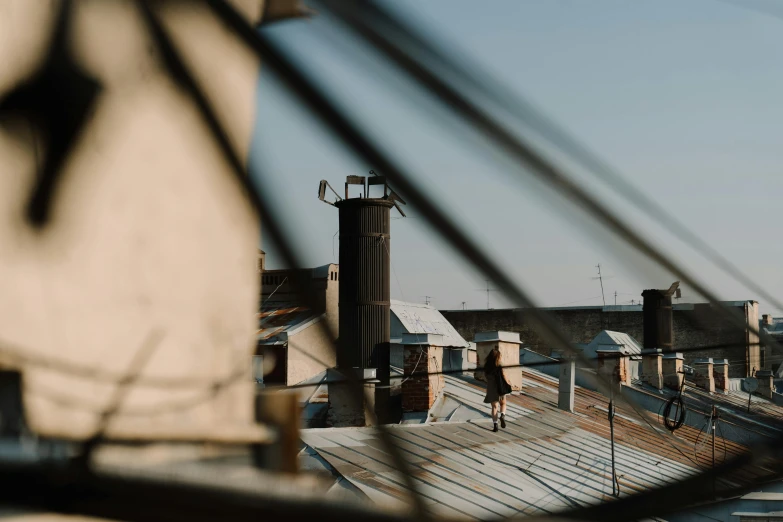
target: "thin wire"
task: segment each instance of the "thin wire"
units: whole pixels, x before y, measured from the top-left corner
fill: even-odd
[[[410,193],[406,190],[402,192],[406,192],[404,193],[406,194]],[[487,265],[487,267],[491,266],[492,265]],[[473,253],[474,255],[476,254],[474,253]],[[500,275],[500,273],[497,274]]]
[[[409,23],[404,23],[378,2],[371,0],[357,3],[341,0],[344,4],[349,3],[353,12],[337,14],[340,21],[347,24],[347,14],[353,15],[354,19],[367,19],[375,31],[387,30],[386,37],[415,49],[441,70],[449,72],[487,98],[495,101],[504,113],[514,115],[551,144],[558,148],[617,193],[656,220],[679,239],[693,248],[736,280],[760,295],[779,309],[783,310],[783,303],[746,275],[735,265],[697,234],[693,232],[632,184],[607,162],[591,151],[563,128],[554,123],[532,104],[497,81],[477,63],[468,60],[469,53],[457,52],[465,65],[461,66],[444,50],[445,46],[436,44],[431,36],[427,38]],[[783,19],[783,12],[762,9],[752,4],[721,0],[728,4],[753,10]],[[327,7],[334,13],[341,13],[331,1],[315,0]],[[457,46],[451,41],[448,46],[454,50]],[[417,60],[419,65],[424,64],[423,60]]]
[[[561,360],[553,360],[549,361],[542,361],[527,363],[523,363],[511,365],[503,365],[505,369],[524,368],[530,368],[534,369],[538,367],[558,365],[561,364]],[[411,375],[415,376],[438,375],[445,375],[465,373],[466,370],[458,369],[456,370],[445,370],[437,372],[421,372]],[[584,361],[593,362],[601,360],[614,360],[630,356],[623,354],[616,355],[608,355],[600,357],[586,357]],[[689,350],[685,348],[677,350],[680,353],[686,353],[689,351],[703,351],[704,347],[696,347]],[[306,387],[311,386],[311,384],[303,384],[299,385],[291,385],[287,388]],[[718,347],[714,349],[725,348],[725,344]],[[475,371],[484,371],[480,368],[476,368]],[[591,365],[585,369],[594,369]],[[333,382],[344,382],[341,380],[334,380]],[[374,380],[372,379],[366,379],[367,382]],[[401,376],[391,378],[402,378]]]
[[[112,419],[121,411],[122,404],[145,366],[159,345],[163,335],[157,329],[153,329],[133,356],[130,362],[125,378],[118,383],[111,398],[106,407],[101,413],[95,433],[85,442],[77,459],[83,467],[88,468],[95,452],[104,440]]]
[[[727,455],[727,449],[726,440],[723,434],[720,423],[719,424],[716,420],[716,424],[720,439],[723,441],[723,449],[724,447],[723,457],[720,462],[720,464],[722,464],[726,461]]]
[[[113,373],[102,368],[83,365],[65,360],[41,355],[32,355],[32,349],[24,347],[15,346],[8,342],[0,340],[0,354],[10,358],[14,363],[34,366],[102,383],[115,384],[124,378],[123,374]],[[233,371],[224,378],[216,381],[196,378],[176,378],[145,376],[139,376],[136,382],[137,386],[170,388],[204,388],[211,389],[218,388],[247,374],[245,358],[240,358],[235,362]],[[745,344],[718,344],[701,347],[679,347],[676,351],[680,353],[699,352],[705,352],[737,348],[744,348]],[[520,367],[538,367],[559,364],[558,360],[554,360],[508,366],[509,368]],[[622,355],[608,355],[605,359],[612,359],[622,357]],[[329,367],[329,364],[316,358],[316,362]],[[588,357],[587,361],[598,361],[597,357]],[[315,357],[311,354],[302,351],[309,357]],[[757,346],[759,343],[751,343],[750,346]],[[453,371],[444,371],[444,375]],[[743,359],[736,362],[744,363]]]
[[[390,252],[384,237],[382,235],[379,239],[383,245],[388,257],[390,266],[398,287],[398,289],[403,300],[405,300],[404,293],[400,284],[396,271],[392,262]],[[410,375],[402,380],[399,384],[400,387],[411,378],[413,374],[415,374],[424,352],[423,348],[419,346],[420,353],[419,358]],[[391,384],[387,386],[383,385],[375,387],[381,389],[392,388]],[[420,334],[419,332],[415,332],[417,341],[421,341]],[[419,319],[415,318],[416,323],[420,325]]]
[[[596,297],[592,297],[574,301],[564,303],[553,306],[556,307],[563,306],[571,304],[594,300],[600,298],[602,298],[602,296],[594,296]]]
[[[651,260],[683,281],[713,304],[728,323],[759,336],[769,345],[780,348],[775,340],[764,332],[760,332],[757,325],[748,324],[721,303],[712,291],[693,277],[680,265],[618,217],[619,216],[576,183],[528,143],[518,138],[501,123],[483,110],[465,94],[412,57],[384,35],[378,32],[377,27],[368,23],[360,10],[364,3],[357,2],[321,2],[321,4],[361,38],[394,63],[420,85],[436,101],[460,116],[466,124],[481,132],[494,143],[496,147],[527,169],[520,169],[520,174],[533,174],[541,181],[550,186],[564,198],[580,208],[620,239]],[[399,183],[400,172],[392,168],[383,170]],[[498,278],[496,283],[502,280],[501,274],[496,274]],[[403,187],[402,193],[408,194],[407,188]],[[447,228],[441,227],[441,232],[446,232]],[[510,290],[513,286],[501,286]]]
[[[390,177],[411,203],[421,210],[432,226],[439,230],[452,245],[470,260],[486,275],[491,277],[497,285],[505,288],[517,303],[523,306],[532,306],[530,299],[488,258],[422,193],[415,187],[396,165],[362,135],[354,124],[336,108],[329,98],[321,91],[270,42],[257,33],[246,31],[244,22],[238,17],[231,22],[252,49],[258,52],[267,65],[289,88],[307,106],[347,144],[349,148]],[[504,142],[508,136],[502,133],[494,135],[504,147],[546,181],[557,179],[556,187],[597,217],[618,235],[643,253],[674,273],[712,301],[729,323],[757,334],[759,330],[720,306],[712,294],[682,271],[680,267],[621,222],[608,210],[565,178],[534,151],[512,139]],[[551,337],[555,346],[579,356],[566,338],[547,318],[539,314],[534,314],[533,325],[543,332],[544,337]],[[217,0],[208,0],[216,13],[227,20],[225,3]],[[623,398],[639,415],[643,415],[639,408]],[[599,378],[600,388],[606,388],[608,384]],[[496,127],[484,128],[491,136]],[[440,90],[438,97],[445,98],[447,94]],[[473,124],[481,128],[481,118]]]
[[[161,53],[165,67],[176,82],[187,91],[219,146],[224,158],[230,164],[232,173],[269,228],[268,229],[287,263],[293,267],[299,266],[298,257],[290,245],[287,238],[280,229],[277,221],[270,216],[261,191],[256,190],[249,184],[247,175],[210,104],[178,54],[165,30],[154,16],[147,0],[139,0],[138,4],[148,28]],[[409,465],[385,427],[379,424],[372,408],[366,410],[371,423],[375,425],[381,440],[387,450],[392,462],[402,476],[402,480],[410,493],[415,517],[425,522],[430,519],[430,515],[421,495],[418,486],[413,480],[409,471]],[[366,403],[372,403],[367,390],[358,383],[352,380],[348,382],[351,392]],[[336,353],[335,338],[327,322],[318,322],[318,327],[325,333],[332,349]],[[247,25],[246,20],[230,6],[220,2],[243,28]],[[309,297],[305,291],[299,291],[305,298]]]
[[[311,111],[343,141],[347,148],[392,179],[409,202],[420,210],[431,226],[442,234],[452,246],[498,286],[506,289],[508,297],[519,305],[530,309],[532,316],[529,320],[554,347],[574,354],[578,360],[582,357],[569,340],[550,318],[535,308],[533,302],[524,290],[513,282],[497,264],[476,245],[474,241],[459,228],[450,217],[437,207],[431,199],[411,182],[409,175],[403,173],[402,169],[373,143],[347,115],[338,109],[333,101],[274,44],[261,34],[253,30],[236,11],[222,0],[206,0],[217,16],[236,32],[241,39],[264,60],[267,66]],[[515,144],[524,150],[528,160],[534,157],[540,160],[537,154],[520,144]],[[597,381],[601,390],[607,390],[610,385],[602,376]],[[619,397],[640,415],[642,411],[627,398]],[[553,169],[544,163],[549,172]],[[542,167],[541,160],[535,166]],[[601,212],[606,210],[599,206]]]
[[[694,455],[697,456],[704,448],[706,446],[707,440],[712,430],[712,424],[713,420],[711,416],[705,423],[703,427],[700,429],[695,442],[694,443]],[[704,434],[704,439],[699,447],[698,443],[700,438],[702,434]]]
[[[471,242],[438,213],[427,199],[422,197],[394,166],[384,158],[374,153],[375,149],[357,133],[341,114],[335,111],[321,93],[313,90],[313,86],[301,78],[301,72],[290,69],[277,50],[272,51],[270,42],[258,43],[259,52],[265,47],[267,64],[271,64],[294,91],[339,134],[356,150],[367,153],[366,159],[374,164],[385,166],[382,170],[401,186],[401,190],[423,213],[455,245],[462,243],[460,250],[487,274],[492,274],[496,282],[507,282],[502,272],[496,271],[492,263],[473,248]],[[623,239],[689,284],[716,305],[726,321],[742,329],[758,334],[758,329],[752,325],[746,325],[744,321],[722,306],[711,292],[684,272],[682,268],[637,234],[599,203],[562,175],[533,150],[511,140],[497,127],[488,126],[483,129],[500,140],[500,144],[548,182],[556,181],[556,186],[589,213],[595,216]],[[504,285],[518,300],[529,302],[519,289],[510,284]],[[557,339],[559,335],[542,317],[538,326]],[[479,113],[471,113],[472,123],[482,128],[482,122],[490,123]],[[556,344],[561,344],[565,350],[573,352],[573,348],[561,338]],[[460,107],[470,112],[475,110],[468,104]],[[442,99],[447,97],[441,89],[436,97]],[[460,99],[457,105],[466,103],[464,99]],[[638,414],[642,413],[634,407]]]
[[[282,287],[288,278],[288,276],[286,276],[276,288],[266,297],[267,301],[275,294],[280,287]]]

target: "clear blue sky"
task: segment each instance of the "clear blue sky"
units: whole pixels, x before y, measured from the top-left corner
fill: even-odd
[[[783,245],[778,224],[783,216],[783,21],[717,0],[494,0],[488,3],[463,0],[405,0],[392,4],[447,42],[451,42],[513,90],[520,93],[623,173],[625,177],[783,301]],[[667,287],[674,278],[643,263],[532,183],[513,182],[506,167],[464,134],[450,134],[456,123],[429,109],[431,103],[343,36],[323,15],[308,21],[279,24],[269,31],[325,82],[331,93],[429,189],[543,306],[602,304],[595,265],[602,264],[607,304],[638,300],[643,287]],[[357,163],[283,92],[262,68],[258,88],[257,122],[250,162],[255,176],[263,170],[280,209],[284,211],[310,266],[336,261],[337,210],[316,200],[320,178],[341,187],[347,174],[363,175],[374,166]],[[408,219],[394,219],[392,233],[393,298],[422,302],[427,294],[440,309],[487,307],[483,279],[433,234],[413,208]],[[627,203],[598,190],[605,201],[727,300],[759,299],[681,243],[667,235]],[[263,241],[271,267],[280,264],[272,248]],[[491,296],[493,308],[508,305],[496,291]],[[783,314],[761,300],[761,312]],[[772,2],[745,0],[761,7]]]

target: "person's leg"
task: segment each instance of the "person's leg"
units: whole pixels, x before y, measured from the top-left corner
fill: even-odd
[[[493,431],[498,431],[498,415],[499,403],[497,402],[493,402],[491,403],[492,413],[493,427]]]
[[[506,411],[506,396],[501,396],[503,397],[500,397],[499,405],[500,409],[500,419],[501,427],[505,429],[506,427],[505,417]]]

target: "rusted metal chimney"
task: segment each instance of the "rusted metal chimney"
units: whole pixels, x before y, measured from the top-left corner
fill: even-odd
[[[388,386],[390,374],[389,358],[390,328],[390,219],[390,211],[394,207],[401,211],[397,202],[404,203],[386,184],[385,178],[381,176],[347,176],[345,186],[345,199],[335,193],[338,200],[333,203],[325,200],[326,187],[332,188],[324,180],[320,183],[319,198],[339,208],[339,253],[340,275],[339,298],[339,331],[337,361],[338,369],[364,376],[363,370],[375,369],[377,381]],[[370,188],[377,185],[383,186],[383,195],[379,197],[368,197]],[[350,186],[360,186],[360,197],[349,197]]]
[[[679,286],[679,282],[674,282],[668,290],[649,289],[642,292],[643,302],[643,344],[645,349],[661,349],[663,353],[672,352],[674,345],[674,338],[672,304],[672,298]]]

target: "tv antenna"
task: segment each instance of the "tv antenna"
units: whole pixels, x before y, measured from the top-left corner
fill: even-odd
[[[490,287],[490,280],[486,278],[486,288],[478,289],[475,290],[477,291],[486,292],[487,298],[487,310],[491,309],[490,308],[490,292],[494,292],[499,291]],[[463,301],[463,305],[464,307],[464,303]]]
[[[603,279],[604,277],[602,275],[600,263],[596,265],[596,267],[598,272],[598,276],[597,277],[593,277],[590,279],[595,280],[599,280],[601,288],[603,304],[604,308],[606,306],[605,299],[603,283]],[[610,277],[607,277],[607,279],[611,279],[611,275]]]
[[[419,296],[422,297],[425,299],[425,305],[429,306],[431,302],[432,298],[432,296],[424,295],[425,296]]]
[[[465,310],[466,310],[466,301],[462,301],[461,303],[462,305],[462,309]]]

